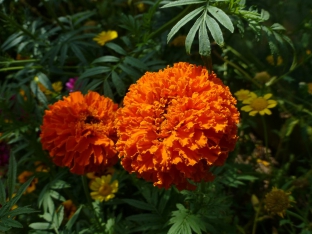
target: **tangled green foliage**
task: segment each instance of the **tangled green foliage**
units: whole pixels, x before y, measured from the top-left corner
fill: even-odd
[[[0,18],[1,22],[0,39],[0,143],[10,151],[9,164],[3,164],[4,150],[0,152],[0,233],[77,233],[82,234],[93,233],[123,234],[134,233],[154,234],[249,233],[276,233],[307,234],[312,233],[312,185],[312,43],[312,4],[310,0],[257,0],[194,0],[158,1],[122,0],[109,1],[101,0],[65,0],[16,0],[12,1],[0,1]],[[242,111],[237,144],[224,166],[211,170],[216,177],[214,181],[199,183],[195,191],[179,191],[173,187],[167,190],[156,188],[151,184],[126,173],[120,165],[115,166],[114,180],[118,180],[119,188],[115,198],[103,203],[91,199],[87,178],[71,174],[68,169],[56,167],[42,148],[39,137],[44,112],[49,106],[70,93],[64,86],[68,79],[78,77],[74,88],[84,93],[93,90],[121,104],[130,85],[134,83],[147,71],[156,71],[179,61],[183,61],[206,66],[209,71],[213,70],[234,93],[242,89],[251,91],[260,96],[271,93],[278,104],[271,115],[253,117]],[[269,213],[265,209],[265,196],[273,186],[290,193],[291,207],[286,209],[283,217]],[[99,32],[113,30],[118,31],[118,37],[100,46],[93,39]],[[18,182],[18,175],[25,171],[31,171],[34,175],[25,182]],[[76,208],[69,217],[63,202],[70,199]],[[29,194],[25,192],[35,178],[39,179],[35,190]],[[48,168],[46,172],[36,170],[38,161]],[[62,82],[62,90],[56,90],[55,82]],[[184,38],[181,45],[172,42],[179,38]],[[240,109],[245,103],[239,101],[237,105]],[[41,89],[39,83],[46,88]]]

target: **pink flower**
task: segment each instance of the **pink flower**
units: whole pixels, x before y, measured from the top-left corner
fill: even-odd
[[[75,90],[74,87],[75,89],[75,84],[78,78],[79,77],[73,77],[75,78],[70,78],[68,82],[66,84],[66,88],[69,92],[73,92]]]

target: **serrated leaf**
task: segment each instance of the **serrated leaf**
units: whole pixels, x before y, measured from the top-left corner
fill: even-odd
[[[52,84],[51,83],[47,76],[43,73],[42,72],[38,72],[36,76],[38,77],[40,83],[46,88],[50,90],[53,90]]]
[[[232,33],[234,32],[234,27],[232,22],[229,16],[219,8],[212,6],[208,6],[208,10],[211,15],[220,23]]]
[[[80,48],[76,45],[72,43],[69,44],[69,45],[71,49],[77,58],[82,62],[86,64],[87,62],[87,61]]]
[[[126,87],[122,80],[121,79],[115,71],[112,71],[112,81],[116,88],[117,92],[120,96],[124,96],[126,92]]]
[[[11,218],[7,218],[3,217],[1,219],[1,223],[2,221],[5,225],[6,226],[16,228],[23,228],[23,225],[19,222]]]
[[[16,175],[17,171],[17,164],[15,158],[15,157],[12,152],[11,152],[9,160],[8,178],[7,180],[8,194],[9,199],[11,199],[15,188]]]
[[[41,222],[35,222],[37,223],[33,223],[28,226],[33,229],[44,230],[49,229],[53,229],[54,227],[51,223]]]
[[[173,36],[177,33],[179,29],[191,20],[197,15],[201,13],[205,8],[204,7],[200,7],[196,9],[189,13],[185,16],[179,21],[178,21],[175,25],[170,31],[167,37],[167,43],[169,43],[169,42]]]
[[[111,68],[106,66],[99,66],[97,67],[91,68],[85,71],[80,77],[80,79],[82,79],[93,76],[108,72],[112,69]]]
[[[200,218],[199,216],[195,215],[189,215],[187,219],[187,221],[189,225],[194,232],[198,234],[201,234],[203,230],[205,232],[206,232],[206,228],[204,223],[203,222]]]
[[[189,55],[190,53],[192,44],[194,40],[196,34],[203,19],[203,16],[202,16],[198,18],[191,28],[187,35],[185,41],[185,45],[186,51]]]
[[[71,229],[73,225],[76,221],[82,208],[82,206],[80,206],[76,211],[69,221],[66,223],[65,227],[68,231],[69,230]]]
[[[119,64],[118,67],[128,75],[133,77],[134,78],[133,81],[135,82],[141,75],[138,71],[127,65],[123,64]]]
[[[45,95],[44,94],[39,88],[37,84],[33,79],[30,84],[31,91],[32,91],[35,96],[36,96],[39,101],[47,107],[48,101]]]
[[[11,216],[9,217],[14,217],[21,214],[28,214],[36,212],[39,212],[31,208],[27,207],[18,207],[13,210],[10,210],[8,214],[9,215]]]
[[[32,181],[34,178],[34,176],[33,176],[29,178],[26,182],[21,185],[18,191],[15,196],[11,199],[10,200],[10,206],[12,207],[20,198],[29,186]]]
[[[223,46],[224,44],[224,40],[222,31],[219,25],[213,18],[208,15],[206,17],[206,23],[207,27],[209,30],[213,38],[218,45]]]
[[[59,193],[53,190],[49,190],[51,191],[49,193],[51,197],[57,200],[61,201],[65,201],[66,199]]]
[[[143,62],[138,59],[131,57],[127,56],[124,61],[126,63],[141,70],[145,70],[146,71],[150,69],[143,63]]]
[[[147,210],[152,211],[156,209],[151,205],[147,203],[132,199],[123,199],[123,201],[124,201],[130,205],[143,210]]]
[[[177,1],[171,2],[161,7],[162,8],[167,8],[177,6],[187,5],[196,4],[204,3],[207,1],[201,0],[181,0]]]
[[[203,56],[210,56],[211,50],[210,43],[207,31],[206,24],[203,20],[199,28],[199,54]]]
[[[107,55],[108,56],[103,56],[94,60],[92,63],[92,64],[96,63],[100,63],[113,62],[119,62],[120,59],[118,57]]]
[[[123,48],[116,44],[111,42],[107,43],[106,42],[105,46],[113,50],[117,53],[122,55],[126,55],[126,52]]]
[[[52,185],[50,188],[53,189],[57,189],[68,188],[72,186],[68,183],[62,180],[56,180]]]
[[[271,29],[275,31],[281,30],[285,31],[286,30],[285,27],[278,23],[273,23],[275,24],[271,25]]]
[[[107,80],[106,78],[103,84],[104,94],[104,96],[111,98],[113,101],[114,99],[114,97],[113,92],[108,81]]]

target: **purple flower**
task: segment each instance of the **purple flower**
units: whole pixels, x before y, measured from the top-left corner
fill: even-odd
[[[75,78],[70,78],[68,82],[66,84],[66,88],[69,92],[73,92],[75,87],[75,82],[77,81],[78,77],[73,77]]]
[[[7,142],[0,142],[0,166],[6,166],[8,164],[9,160],[9,148],[7,144],[5,143]]]

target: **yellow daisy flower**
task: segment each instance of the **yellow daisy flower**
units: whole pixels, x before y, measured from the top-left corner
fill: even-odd
[[[286,192],[280,189],[278,189],[275,187],[273,187],[271,191],[267,194],[266,194],[264,202],[265,204],[265,208],[269,213],[281,216],[283,218],[287,208],[291,207],[290,201],[291,202],[292,202],[289,198],[290,192]]]
[[[250,98],[246,100],[243,101],[243,104],[248,104],[240,109],[247,112],[249,112],[250,117],[251,116],[255,116],[258,112],[260,115],[268,114],[266,115],[270,115],[273,113],[267,108],[272,108],[276,106],[277,104],[278,103],[274,100],[269,100],[272,95],[273,94],[269,93],[263,96],[258,97],[255,93],[251,92],[250,93]]]
[[[112,182],[111,183],[112,176],[110,175],[106,175],[108,176],[103,176],[95,178],[90,184],[90,189],[94,191],[90,193],[91,197],[95,200],[99,200],[100,202],[105,201],[107,201],[115,197],[115,194],[118,190],[118,182],[119,181],[115,180]]]
[[[104,31],[99,34],[95,37],[92,39],[95,41],[100,45],[102,46],[107,42],[112,40],[118,37],[118,35],[117,31],[113,31],[109,30],[110,31]]]
[[[251,91],[242,89],[233,94],[237,97],[237,100],[242,101],[246,100],[250,98],[250,92]]]

